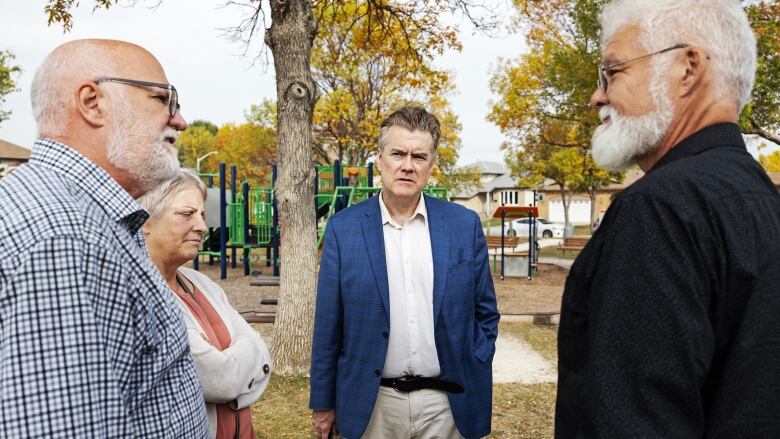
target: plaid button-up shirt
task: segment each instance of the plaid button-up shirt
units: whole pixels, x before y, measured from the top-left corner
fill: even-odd
[[[40,138],[33,147],[30,161],[0,181],[0,423],[3,437],[131,438],[205,438],[208,428],[202,394],[188,348],[187,335],[174,297],[148,257],[140,228],[149,215],[103,170],[66,145]]]

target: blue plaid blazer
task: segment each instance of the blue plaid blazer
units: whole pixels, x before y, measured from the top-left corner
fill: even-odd
[[[316,410],[335,409],[337,428],[346,439],[358,438],[366,428],[375,404],[388,346],[389,318],[389,296],[382,223],[378,197],[373,197],[333,216],[328,223],[320,267],[315,316],[311,376],[310,408]],[[443,379],[454,381],[464,386],[465,393],[448,395],[456,427],[465,438],[479,438],[491,432],[492,364],[499,318],[488,260],[486,244],[478,216],[464,207],[426,196],[434,272],[433,300],[435,339]]]

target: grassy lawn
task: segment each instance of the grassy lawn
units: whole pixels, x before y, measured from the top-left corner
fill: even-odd
[[[501,219],[499,218],[495,219],[492,218],[484,220],[481,221],[482,227],[496,226],[500,226],[501,224]]]
[[[543,383],[530,385],[510,384],[494,384],[492,432],[489,438],[516,439],[528,439],[553,438],[554,405],[556,394],[556,383]]]
[[[567,250],[565,253],[556,246],[542,247],[539,254],[540,257],[546,257],[562,259],[567,259],[574,260],[578,255],[580,251],[572,250]]]
[[[551,438],[553,434],[554,406],[556,391],[556,383],[528,384],[494,384],[492,433],[490,438],[523,439]],[[266,391],[253,408],[253,423],[258,438],[312,438],[313,434],[309,419],[310,412],[308,408],[309,384],[308,377],[285,377],[274,375]],[[501,323],[499,331],[526,341],[547,360],[556,365],[556,347],[557,327],[516,323]]]
[[[258,438],[309,438],[313,436],[313,431],[309,418],[311,413],[308,408],[309,388],[309,377],[286,377],[278,375],[272,375],[269,385],[258,402],[253,407],[253,425]]]
[[[545,359],[555,365],[557,365],[557,338],[558,326],[552,325],[537,325],[521,323],[507,323],[501,322],[498,330],[502,334],[508,334],[525,341],[536,351],[540,353]]]
[[[591,235],[591,230],[590,225],[579,225],[574,227],[574,235],[584,235],[586,236]]]

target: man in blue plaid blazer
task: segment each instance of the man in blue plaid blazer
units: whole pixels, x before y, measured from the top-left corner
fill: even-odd
[[[432,171],[440,127],[435,117],[420,108],[405,107],[392,114],[382,123],[377,163],[383,181],[382,193],[333,216],[327,226],[320,266],[313,345],[310,406],[318,437],[327,438],[332,432],[347,438],[417,437],[478,438],[490,433],[492,393],[492,362],[499,318],[488,262],[486,243],[478,216],[467,208],[420,194]]]

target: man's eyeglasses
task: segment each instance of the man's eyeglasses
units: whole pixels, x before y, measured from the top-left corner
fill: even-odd
[[[686,48],[690,45],[682,43],[684,44],[677,44],[673,46],[629,60],[606,66],[599,66],[598,86],[606,93],[608,89],[608,83],[612,76],[612,73],[606,73],[616,67],[623,65],[659,54],[682,48]]]
[[[176,89],[173,85],[169,84],[158,83],[143,81],[111,77],[102,77],[93,81],[97,84],[104,82],[113,82],[137,86],[144,87],[154,87],[168,90],[167,103],[170,117],[173,118],[179,110],[180,106],[178,100],[178,94]]]

